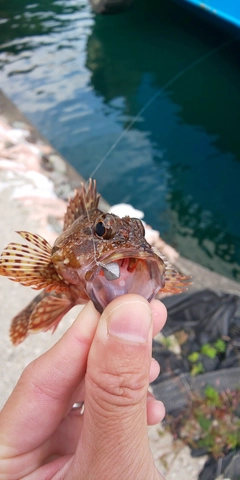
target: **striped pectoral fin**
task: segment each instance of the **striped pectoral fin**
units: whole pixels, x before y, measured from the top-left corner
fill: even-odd
[[[188,288],[192,283],[192,277],[190,276],[186,276],[178,272],[174,267],[169,264],[168,265],[165,274],[165,286],[160,290],[161,294],[162,292],[167,293],[178,294],[183,292],[187,290]]]
[[[10,337],[13,344],[16,345],[20,344],[24,340],[28,334],[28,329],[30,318],[35,308],[47,294],[44,292],[42,292],[34,298],[19,314],[14,317],[11,323],[10,332]]]
[[[164,280],[165,280],[164,287],[160,288],[158,293],[163,293],[161,292],[167,293],[178,294],[183,292],[187,290],[192,283],[192,276],[186,276],[178,272],[174,266],[173,266],[165,255],[157,249],[153,247],[154,252],[163,262],[165,267]]]
[[[67,285],[59,278],[53,264],[52,265],[51,256],[52,248],[45,239],[36,234],[32,234],[28,232],[20,231],[18,234],[35,246],[31,246],[14,243],[10,243],[3,251],[0,258],[0,275],[6,276],[13,281],[18,282],[25,286],[30,286],[36,290],[44,288],[48,291],[60,292],[68,289]]]
[[[64,295],[60,296],[61,295],[57,296],[49,294],[44,297],[41,301],[37,303],[30,317],[28,328],[29,333],[36,333],[40,331],[44,331],[51,330],[54,332],[63,316],[73,307],[75,303]]]
[[[10,337],[13,344],[17,345],[25,339],[29,333],[35,333],[40,331],[55,330],[60,320],[72,307],[74,305],[71,300],[64,296],[58,296],[52,295],[43,291],[41,294],[34,298],[34,300],[13,319],[10,328]]]

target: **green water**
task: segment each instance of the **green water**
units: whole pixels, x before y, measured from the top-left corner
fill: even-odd
[[[86,2],[74,0],[12,1],[8,4],[0,0],[0,69],[1,88],[81,174],[86,178],[94,171],[114,143],[152,96],[156,95],[155,100],[140,116],[95,173],[99,190],[110,203],[128,202],[145,212],[145,220],[161,232],[162,236],[185,256],[234,279],[240,280],[240,200],[239,191],[240,169],[240,42],[229,34],[207,23],[168,0],[136,0],[132,9],[123,14],[115,16],[95,16]]]

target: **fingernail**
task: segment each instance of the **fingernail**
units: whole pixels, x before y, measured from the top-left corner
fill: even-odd
[[[135,301],[127,302],[114,308],[110,313],[107,320],[108,322],[108,333],[130,342],[141,343],[146,343],[148,339],[152,321],[150,308],[143,302]]]

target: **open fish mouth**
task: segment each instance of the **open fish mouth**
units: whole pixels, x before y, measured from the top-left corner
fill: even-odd
[[[99,263],[97,271],[88,279],[86,286],[87,293],[93,302],[97,310],[101,313],[108,304],[116,297],[129,293],[134,293],[143,296],[146,300],[150,301],[164,285],[164,278],[160,266],[155,258],[124,257],[113,262],[105,263]]]

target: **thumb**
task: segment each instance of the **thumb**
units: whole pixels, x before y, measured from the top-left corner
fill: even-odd
[[[136,472],[141,472],[136,478],[149,478],[149,462],[153,464],[148,442],[146,404],[151,358],[152,334],[152,315],[149,303],[137,295],[125,295],[124,297],[115,299],[105,310],[100,319],[94,339],[89,353],[87,369],[85,380],[85,407],[82,433],[79,447],[81,454],[85,456],[84,464],[90,466],[89,476],[83,478],[95,478],[94,466],[97,465],[96,479],[105,478],[108,471],[108,478],[123,479],[123,472],[125,480],[136,477]],[[146,469],[145,473],[142,477],[142,469],[143,461]],[[105,472],[100,472],[102,467]]]

